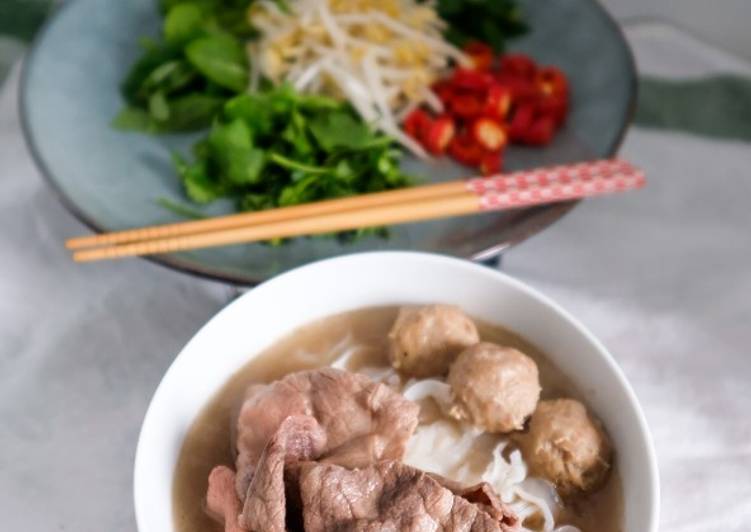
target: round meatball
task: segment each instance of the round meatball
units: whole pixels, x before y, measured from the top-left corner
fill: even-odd
[[[611,445],[599,422],[589,415],[584,405],[574,399],[541,400],[531,419],[528,432],[520,440],[522,451],[533,475],[542,477],[552,482],[563,496],[569,496],[575,493],[591,491],[600,486],[607,476],[610,467],[611,453]]]
[[[391,365],[402,373],[419,378],[445,375],[451,363],[462,350],[469,346],[479,342],[479,334],[474,322],[457,307],[439,304],[420,307],[406,307],[401,309],[389,335],[390,346],[389,355]]]
[[[541,392],[537,365],[531,358],[514,348],[484,342],[475,345],[462,352],[451,367],[447,380],[451,388],[455,403],[449,413],[455,418],[468,421],[483,428],[489,432],[504,433],[521,429],[525,421],[535,409]]]

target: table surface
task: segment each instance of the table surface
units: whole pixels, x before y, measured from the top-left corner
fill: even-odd
[[[506,254],[504,269],[545,292],[579,317],[611,350],[632,383],[642,403],[656,443],[662,482],[662,532],[739,531],[751,528],[751,272],[750,147],[747,143],[635,127],[628,136],[622,154],[646,170],[650,185],[638,193],[584,203],[554,227]],[[17,68],[0,93],[0,444],[0,522],[5,530],[131,531],[135,529],[131,497],[133,461],[138,430],[151,394],[171,360],[196,330],[230,299],[231,288],[178,274],[139,260],[90,265],[74,265],[60,243],[66,238],[86,231],[61,206],[42,182],[23,143],[16,111],[18,74]],[[667,27],[644,24],[627,29],[642,73],[673,77],[692,77],[721,72],[751,73],[749,65]]]

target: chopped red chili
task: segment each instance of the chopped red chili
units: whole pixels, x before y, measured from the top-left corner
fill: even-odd
[[[439,155],[444,154],[455,134],[455,127],[453,119],[448,116],[441,116],[431,123],[423,133],[423,144],[428,151],[434,154]]]
[[[449,147],[449,152],[452,157],[461,163],[471,166],[475,166],[480,163],[485,153],[481,146],[468,134],[464,133],[455,136]]]
[[[422,136],[424,131],[430,124],[432,120],[428,113],[421,109],[417,109],[408,114],[403,123],[403,128],[406,133],[412,137],[419,140]]]
[[[451,75],[434,83],[431,88],[445,106],[445,114],[435,118],[420,108],[405,117],[403,126],[406,133],[416,139],[432,154],[439,155],[447,153],[461,163],[477,167],[485,175],[502,171],[503,152],[509,141],[530,145],[540,146],[548,144],[565,121],[569,111],[569,84],[565,75],[560,69],[550,66],[538,66],[528,55],[517,53],[502,55],[497,62],[490,47],[481,42],[471,42],[465,48],[465,52],[472,60],[473,68],[461,67],[454,69]]]
[[[551,142],[555,131],[553,119],[547,116],[541,116],[535,120],[525,133],[524,142],[530,145],[546,145]]]
[[[449,109],[452,114],[458,117],[468,119],[476,117],[482,113],[485,106],[484,100],[478,95],[465,92],[461,92],[453,95],[449,102]]]
[[[502,73],[506,73],[529,80],[533,80],[537,68],[535,63],[528,55],[518,53],[509,54],[503,55],[500,60],[500,70]]]
[[[477,41],[473,41],[464,46],[464,51],[472,60],[474,68],[478,70],[487,70],[491,68],[494,60],[494,53],[492,48],[488,45]]]
[[[507,116],[511,107],[512,99],[512,93],[509,87],[498,84],[494,84],[488,89],[487,96],[483,109],[484,114],[499,120],[504,120]]]
[[[457,68],[454,72],[452,78],[452,83],[456,88],[468,90],[486,90],[494,81],[494,77],[490,72],[475,70],[464,68]]]
[[[495,152],[489,152],[484,154],[480,162],[480,169],[483,175],[491,175],[499,172],[502,167],[502,151],[497,151]]]
[[[503,148],[507,143],[508,137],[506,131],[501,123],[489,117],[482,117],[477,119],[472,123],[471,130],[472,137],[485,149],[489,151],[497,151]]]

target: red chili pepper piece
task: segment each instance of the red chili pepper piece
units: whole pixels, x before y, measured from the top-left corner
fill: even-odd
[[[474,68],[478,70],[488,70],[492,65],[494,57],[493,49],[487,44],[477,41],[472,41],[465,45],[464,51],[472,60]]]
[[[465,119],[470,119],[479,116],[482,112],[484,107],[484,103],[480,96],[472,93],[462,92],[453,95],[449,102],[448,106],[452,114]]]
[[[408,114],[403,123],[403,129],[408,135],[416,139],[420,139],[422,137],[423,133],[431,124],[432,120],[428,114],[423,110],[418,108]]]
[[[480,170],[483,175],[489,175],[496,174],[501,171],[503,160],[501,151],[497,151],[495,152],[489,152],[483,155],[480,164]]]
[[[422,138],[423,144],[428,151],[436,155],[440,155],[444,153],[454,137],[455,133],[455,127],[453,119],[447,116],[441,116],[431,123],[424,132]]]
[[[488,90],[485,105],[483,110],[483,114],[503,121],[507,116],[511,106],[512,100],[512,92],[509,87],[497,84],[493,84]]]
[[[505,74],[503,72],[496,74],[496,84],[507,87],[511,91],[513,103],[532,100],[538,97],[540,93],[539,89],[534,82],[511,74]]]
[[[526,103],[517,107],[513,114],[509,128],[509,135],[512,141],[517,142],[524,141],[527,132],[532,125],[535,115],[535,109],[533,105],[528,103]]]
[[[531,145],[546,145],[550,143],[554,134],[554,126],[553,119],[548,116],[541,116],[535,120],[524,136],[524,142]]]
[[[506,54],[500,57],[501,72],[517,76],[527,80],[532,80],[534,78],[537,67],[534,61],[527,55],[519,53],[515,53],[511,54]]]
[[[504,147],[508,141],[508,136],[504,127],[500,122],[488,117],[481,117],[474,121],[471,128],[472,137],[485,149],[489,151],[497,151]]]
[[[457,68],[454,72],[451,81],[455,88],[457,88],[474,91],[483,91],[489,87],[494,81],[493,75],[488,72],[461,68]]]
[[[538,114],[542,116],[547,116],[551,117],[556,127],[560,127],[564,122],[568,113],[568,99],[563,95],[554,94],[552,95],[542,97],[539,101],[537,107]]]
[[[436,95],[441,99],[444,104],[448,104],[452,98],[454,94],[454,88],[452,84],[449,80],[441,80],[434,83],[431,88]]]
[[[449,154],[460,163],[471,166],[475,166],[480,163],[485,152],[481,146],[469,135],[466,132],[455,136],[449,147]]]
[[[556,67],[549,66],[541,69],[536,73],[535,79],[538,87],[541,92],[546,95],[568,95],[568,81],[564,73]]]

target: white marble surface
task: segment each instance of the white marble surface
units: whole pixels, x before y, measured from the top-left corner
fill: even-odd
[[[509,253],[504,264],[509,272],[548,293],[583,320],[611,349],[635,387],[654,433],[662,478],[663,503],[661,531],[669,532],[746,531],[751,529],[751,189],[751,145],[716,141],[684,135],[633,129],[626,141],[622,154],[648,171],[649,187],[638,193],[585,203],[554,227]],[[229,299],[228,288],[178,274],[139,260],[83,266],[71,263],[60,242],[85,230],[62,207],[43,184],[25,149],[16,113],[17,71],[0,93],[0,530],[121,532],[134,530],[131,490],[131,471],[138,429],[148,401],[164,369],[193,332]],[[677,75],[697,75],[718,70],[747,70],[745,63],[664,28],[643,26],[629,30],[642,70]]]

